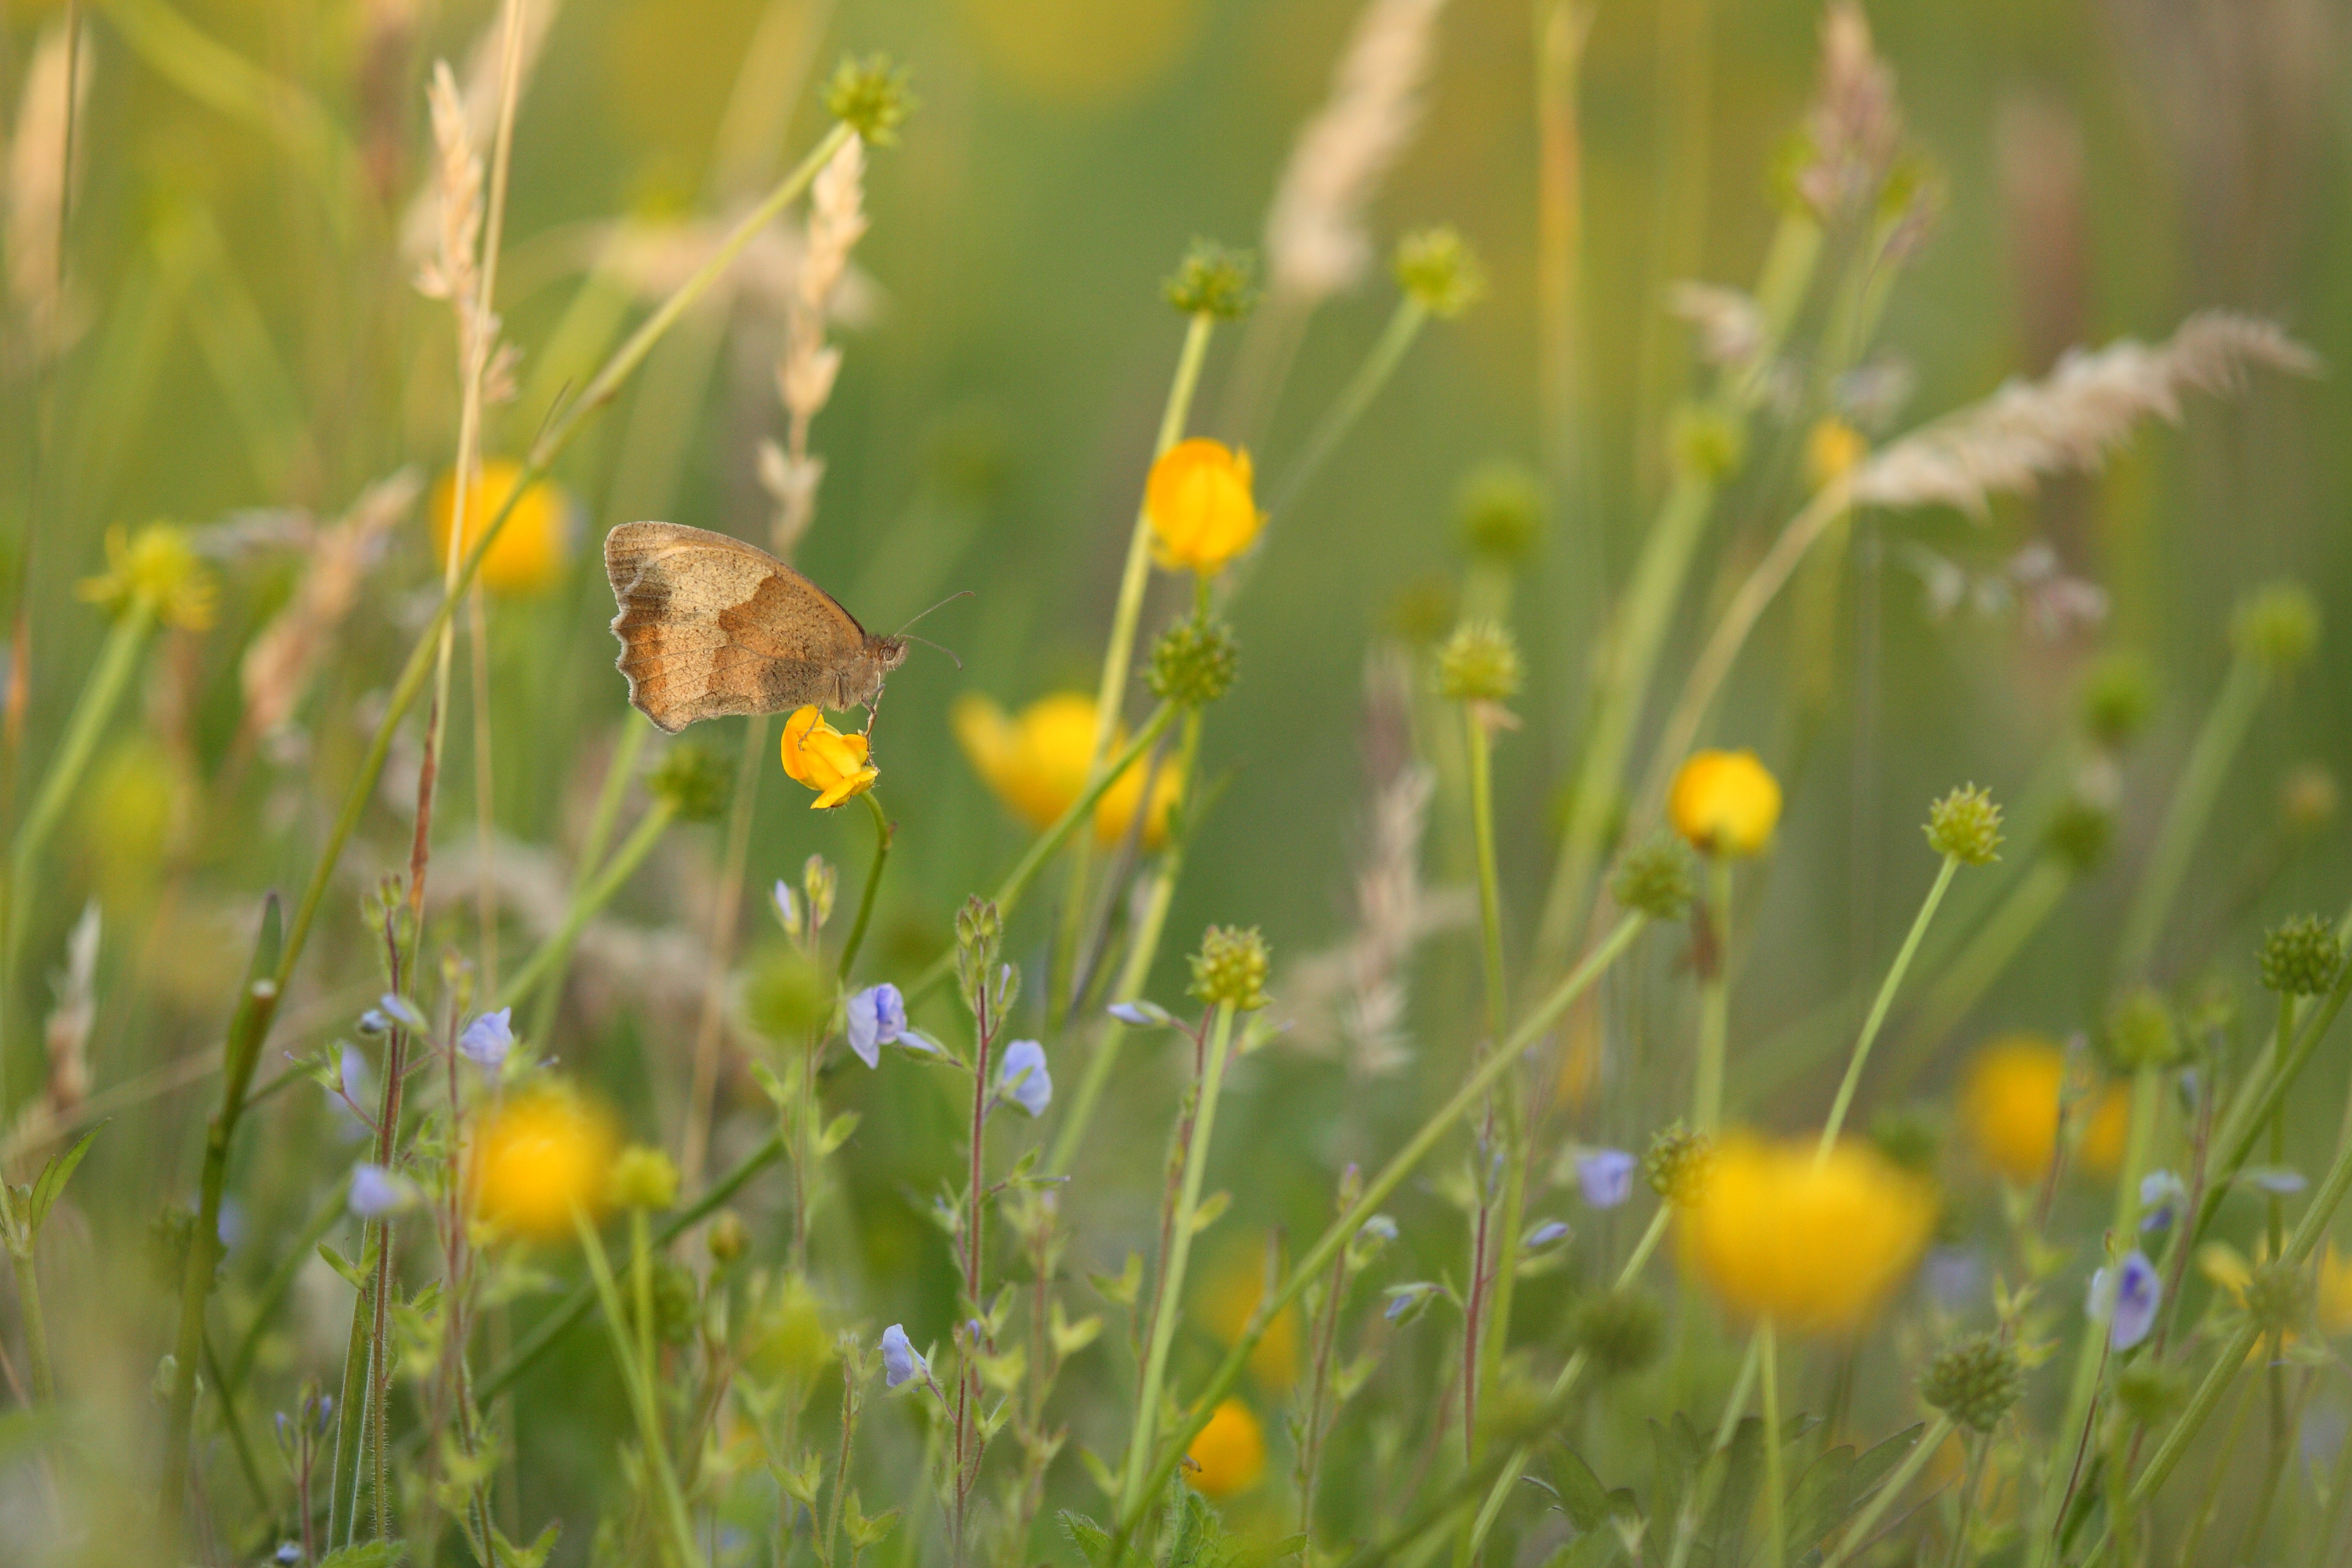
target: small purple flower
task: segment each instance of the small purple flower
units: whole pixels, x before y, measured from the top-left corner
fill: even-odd
[[[1107,1010],[1111,1016],[1132,1026],[1144,1027],[1165,1025],[1172,1021],[1167,1010],[1144,999],[1114,1004]]]
[[[2093,1275],[2085,1310],[2095,1319],[2110,1320],[2110,1346],[2116,1352],[2127,1351],[2144,1341],[2153,1329],[2162,1296],[2162,1283],[2154,1266],[2141,1251],[2135,1249],[2126,1256],[2118,1269],[2101,1268]]]
[[[224,1195],[216,1221],[216,1235],[224,1249],[233,1250],[240,1244],[246,1233],[246,1216],[243,1205],[232,1195]]]
[[[1417,1315],[1437,1293],[1439,1286],[1429,1282],[1415,1282],[1388,1288],[1386,1293],[1389,1299],[1383,1315],[1391,1322],[1405,1321]]]
[[[939,1055],[939,1047],[909,1027],[903,995],[896,985],[886,983],[856,993],[847,1004],[847,1038],[852,1052],[871,1069],[878,1067],[880,1046],[898,1044]]]
[[[274,1562],[288,1568],[301,1563],[303,1559],[302,1549],[298,1542],[289,1541],[280,1543],[274,1554]]]
[[[1574,1162],[1584,1199],[1592,1208],[1612,1209],[1626,1201],[1631,1193],[1632,1180],[1638,1163],[1632,1153],[1617,1149],[1603,1149],[1579,1154]]]
[[[1043,1046],[1035,1040],[1021,1039],[1011,1042],[1005,1048],[1000,1078],[1000,1094],[1011,1100],[1034,1118],[1041,1116],[1050,1103],[1054,1090]]]
[[[2139,1189],[2140,1201],[2144,1213],[2139,1227],[2143,1233],[2166,1229],[2173,1223],[2175,1208],[2187,1201],[2187,1189],[2180,1178],[2169,1170],[2158,1170],[2144,1175]]]
[[[2241,1172],[2241,1179],[2266,1193],[2282,1196],[2290,1196],[2304,1191],[2308,1184],[2300,1173],[2284,1167],[2263,1166],[2246,1168]]]
[[[1570,1228],[1565,1222],[1552,1221],[1539,1226],[1528,1233],[1523,1244],[1529,1250],[1538,1249],[1551,1246],[1566,1238],[1570,1233]]]
[[[388,1034],[394,1026],[392,1021],[381,1009],[370,1008],[363,1011],[357,1021],[357,1026],[362,1034],[373,1037],[378,1037]]]
[[[1369,1217],[1359,1230],[1360,1235],[1373,1237],[1384,1243],[1393,1243],[1400,1234],[1397,1223],[1390,1215],[1377,1214]]]
[[[421,1012],[407,999],[396,994],[388,992],[380,996],[377,1009],[393,1023],[414,1033],[422,1035],[429,1032],[429,1025]]]
[[[913,1348],[902,1325],[894,1323],[884,1330],[881,1339],[887,1388],[894,1390],[919,1375],[929,1378],[929,1368],[925,1358]]]
[[[773,907],[782,924],[788,933],[797,934],[800,927],[799,914],[794,893],[785,880],[779,879],[774,883],[772,894]]]
[[[457,1043],[459,1052],[488,1073],[496,1074],[500,1068],[515,1042],[511,1028],[511,1007],[504,1007],[475,1017],[460,1034]]]
[[[363,1219],[379,1219],[396,1212],[405,1205],[407,1194],[404,1185],[396,1176],[381,1165],[363,1162],[354,1167],[350,1184],[349,1205],[351,1212]]]
[[[1967,1247],[1947,1247],[1933,1249],[1927,1261],[1926,1277],[1929,1292],[1945,1310],[1958,1314],[1981,1299],[1983,1286],[1981,1263],[1976,1252]]]

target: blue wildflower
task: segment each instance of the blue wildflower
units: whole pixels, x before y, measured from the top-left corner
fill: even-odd
[[[1570,1228],[1565,1222],[1550,1221],[1538,1226],[1529,1232],[1525,1238],[1522,1246],[1530,1250],[1547,1247],[1565,1239],[1570,1233]]]
[[[2139,1227],[2143,1233],[2166,1229],[2173,1223],[2176,1208],[2187,1200],[2187,1189],[2180,1178],[2170,1170],[2158,1170],[2144,1175],[2138,1190],[2144,1214]]]
[[[2162,1297],[2162,1283],[2154,1266],[2141,1251],[2135,1249],[2126,1255],[2118,1268],[2101,1268],[2092,1278],[2085,1310],[2092,1318],[2110,1321],[2110,1347],[2120,1352],[2139,1344],[2152,1331]]]
[[[504,1007],[476,1016],[461,1033],[457,1045],[459,1052],[489,1073],[496,1074],[501,1068],[515,1042],[511,1026],[511,1007]]]
[[[1005,1048],[1000,1078],[1000,1094],[1019,1105],[1033,1118],[1040,1116],[1051,1102],[1053,1087],[1043,1046],[1036,1040],[1022,1039],[1011,1042]]]
[[[404,1185],[398,1177],[383,1166],[370,1163],[362,1163],[354,1167],[350,1184],[349,1205],[351,1212],[363,1219],[378,1219],[394,1213],[404,1205],[408,1195]]]
[[[887,1388],[895,1390],[917,1376],[929,1377],[926,1358],[913,1349],[902,1324],[894,1323],[884,1330],[881,1339]]]
[[[886,983],[856,993],[847,1004],[847,1038],[852,1052],[871,1069],[878,1067],[880,1046],[898,1044],[939,1055],[940,1047],[909,1027],[903,995],[896,985]]]
[[[1617,1149],[1602,1149],[1579,1154],[1575,1162],[1578,1177],[1585,1202],[1596,1208],[1612,1208],[1625,1202],[1631,1192],[1632,1181],[1639,1162],[1632,1153]]]

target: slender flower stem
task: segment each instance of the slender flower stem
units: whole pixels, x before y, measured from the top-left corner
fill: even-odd
[[[1498,1229],[1490,1227],[1488,1172],[1481,1169],[1469,1315],[1465,1321],[1465,1440],[1468,1460],[1475,1464],[1481,1443],[1475,1415],[1481,1400],[1492,1396],[1508,1334],[1518,1257],[1526,1180],[1526,1115],[1519,1078],[1514,1072],[1502,1079],[1504,1161],[1503,1191]],[[1474,835],[1478,876],[1486,996],[1486,1040],[1500,1038],[1507,1012],[1492,795],[1491,731],[1478,704],[1464,704]],[[1489,1138],[1496,1123],[1491,1100],[1486,1120]]]
[[[655,1476],[661,1516],[670,1536],[669,1547],[682,1568],[696,1568],[703,1560],[695,1541],[691,1521],[667,1450],[654,1394],[650,1371],[632,1348],[626,1315],[604,1245],[583,1212],[574,1209],[573,1219],[596,1293],[603,1308],[612,1348],[629,1395],[645,1458]]]
[[[2116,974],[2126,981],[2142,978],[2149,968],[2158,939],[2230,767],[2245,737],[2268,684],[2262,662],[2251,653],[2239,654],[2192,748],[2151,849],[2118,942]]]
[[[1411,293],[1403,295],[1368,355],[1294,460],[1268,509],[1270,514],[1286,516],[1323,464],[1329,458],[1395,372],[1429,318],[1428,308]]]
[[[1186,1155],[1181,1191],[1173,1218],[1168,1258],[1159,1285],[1150,1341],[1139,1393],[1136,1415],[1127,1456],[1121,1496],[1121,1513],[1139,1507],[1157,1489],[1145,1487],[1145,1469],[1151,1458],[1166,1365],[1179,1316],[1195,1219],[1212,1142],[1214,1118],[1231,1048],[1235,1010],[1231,1002],[1220,1003],[1212,1026],[1207,1055],[1199,1089],[1198,1109]]]
[[[893,843],[894,826],[870,789],[862,795],[871,814],[876,834],[876,847],[853,923],[841,952],[837,969],[838,976],[845,984],[866,934]]]
[[[35,1408],[46,1408],[56,1403],[54,1374],[33,1249],[33,1237],[27,1235],[26,1251],[10,1253],[17,1285],[19,1306],[32,1385],[32,1401]]]
[[[1969,1560],[1969,1536],[1990,1442],[1988,1435],[1979,1434],[1967,1440],[1968,1454],[1964,1471],[1951,1551],[1946,1568],[1965,1568]]]
[[[1820,1138],[1816,1156],[1817,1163],[1826,1163],[1842,1129],[1873,1047],[1893,1001],[1925,934],[1961,862],[1957,856],[1945,855],[1940,869],[1876,995],[1855,1046]]]
[[[1886,1072],[1891,1088],[1907,1083],[1972,1008],[2055,910],[2073,884],[2074,873],[2057,858],[2044,854],[2024,872],[1929,988],[1893,1047],[1893,1059]]]
[[[572,897],[576,902],[599,868],[615,827],[646,741],[653,730],[650,724],[632,710],[625,718],[585,831],[574,858]],[[571,952],[568,947],[554,958],[552,972],[540,988],[523,1037],[535,1043],[548,1039],[561,1002]]]
[[[1464,704],[1479,890],[1487,1034],[1490,1038],[1500,1038],[1507,1013],[1492,796],[1491,733],[1477,704]]]
[[[751,836],[767,746],[770,715],[759,714],[748,718],[730,803],[718,892],[713,903],[702,995],[697,1021],[687,1118],[679,1163],[682,1181],[689,1186],[699,1182],[707,1157],[716,1100],[724,1032],[728,974],[733,960]],[[541,1012],[552,1007],[558,988],[551,984],[541,990],[537,1006]]]
[[[1916,1446],[1856,1517],[1838,1546],[1823,1562],[1821,1568],[1842,1568],[1871,1542],[1880,1520],[1914,1481],[1954,1428],[1949,1416],[1938,1414],[1921,1436]]]
[[[1463,1117],[1623,953],[1648,921],[1638,911],[1626,913],[1594,949],[1536,1005],[1503,1044],[1430,1116],[1366,1187],[1361,1196],[1290,1268],[1280,1287],[1263,1295],[1250,1320],[1167,1439],[1139,1496],[1122,1507],[1114,1535],[1113,1562],[1141,1520],[1150,1501],[1174,1473],[1190,1444],[1238,1379],[1268,1329]]]
[[[588,922],[609,902],[656,845],[675,817],[675,807],[668,800],[656,800],[594,878],[574,896],[556,931],[545,939],[509,980],[498,996],[500,1005],[511,1005],[529,996],[536,987],[551,977]]]
[[[2186,1243],[2192,1247],[2202,1240],[2218,1214],[2221,1198],[2252,1152],[2264,1125],[2274,1116],[2352,994],[2352,966],[2347,966],[2324,1001],[2305,1020],[2294,1048],[2272,1064],[2268,1079],[2259,1093],[2250,1090],[2234,1101],[2214,1142],[2222,1157],[2208,1185],[2193,1226],[2186,1233]]]
[[[1766,1542],[1764,1561],[1768,1568],[1780,1568],[1785,1557],[1786,1535],[1781,1411],[1779,1391],[1777,1338],[1772,1320],[1768,1315],[1758,1324],[1758,1339],[1761,1362],[1761,1394],[1766,1478],[1765,1484]]]
[[[1721,1122],[1727,1050],[1728,944],[1733,873],[1729,860],[1717,856],[1706,862],[1706,884],[1701,912],[1707,932],[1700,985],[1700,1020],[1694,1080],[1693,1124],[1697,1131],[1712,1133]]]

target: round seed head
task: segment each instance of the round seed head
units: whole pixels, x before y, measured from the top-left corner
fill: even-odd
[[[1450,700],[1501,702],[1509,700],[1520,688],[1523,668],[1511,633],[1495,622],[1476,621],[1462,624],[1439,653],[1440,689],[1443,695]]]
[[[2128,1072],[2142,1067],[2166,1067],[2180,1059],[2181,1045],[2172,1013],[2160,994],[2149,987],[2139,987],[2118,1000],[2109,1013],[2105,1037],[2107,1054],[2118,1069]]]
[[[714,819],[725,810],[732,786],[728,771],[709,749],[689,742],[671,745],[647,780],[647,786],[656,797],[670,805],[677,819],[696,823]]]
[[[1271,1001],[1264,987],[1270,971],[1270,952],[1261,932],[1256,928],[1211,927],[1205,932],[1200,951],[1190,958],[1192,979],[1190,994],[1211,1005],[1230,1005],[1239,1012],[1261,1009]]]
[[[1958,1424],[1979,1433],[1990,1432],[2016,1403],[2022,1389],[2022,1373],[2017,1352],[1996,1334],[1981,1332],[1967,1335],[1948,1344],[1933,1357],[1920,1380],[1921,1394],[1927,1404],[1951,1416]]]
[[[1642,1161],[1643,1178],[1654,1193],[1681,1208],[1694,1208],[1702,1201],[1714,1158],[1713,1143],[1703,1134],[1692,1131],[1679,1121],[1658,1131]]]
[[[1433,315],[1444,319],[1460,315],[1484,294],[1486,279],[1482,265],[1458,232],[1448,226],[1408,233],[1399,242],[1393,268],[1400,286]]]
[[[2289,996],[2315,996],[2329,990],[2344,963],[2344,950],[2330,921],[2314,914],[2289,919],[2268,932],[2260,953],[2261,978],[2266,989]]]
[[[1163,293],[1171,306],[1186,316],[1203,315],[1223,320],[1236,320],[1247,314],[1257,300],[1255,255],[1247,251],[1230,248],[1212,240],[1196,238],[1176,272],[1163,282]]]
[[[1146,682],[1155,697],[1192,708],[1204,707],[1223,697],[1233,686],[1237,668],[1237,646],[1230,628],[1219,623],[1186,620],[1171,626],[1155,644]]]
[[[1937,854],[1950,857],[1967,865],[1982,866],[1997,859],[2000,842],[2001,810],[1987,792],[1970,784],[1953,791],[1932,805],[1925,831],[1930,846]]]
[[[2241,600],[2232,616],[2231,639],[2236,651],[2258,661],[2273,673],[2284,673],[2306,662],[2315,651],[2320,634],[2319,609],[2307,590],[2293,581],[2280,581],[2257,589]]]
[[[1688,847],[1671,832],[1661,830],[1630,851],[1622,858],[1611,890],[1618,905],[1662,922],[1678,921],[1685,916],[1696,894],[1695,868]]]
[[[1457,502],[1459,536],[1465,550],[1473,555],[1511,567],[1521,565],[1533,554],[1541,534],[1545,509],[1541,488],[1536,476],[1518,465],[1496,464],[1476,470],[1464,482]]]

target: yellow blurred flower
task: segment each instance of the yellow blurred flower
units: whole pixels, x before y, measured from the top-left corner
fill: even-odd
[[[1186,1456],[1197,1468],[1187,1476],[1192,1486],[1207,1497],[1223,1498],[1248,1489],[1263,1478],[1266,1452],[1261,1423],[1240,1399],[1229,1397],[1220,1404],[1192,1442]]]
[[[1215,440],[1197,437],[1178,443],[1154,463],[1146,483],[1145,508],[1152,531],[1155,559],[1162,568],[1213,574],[1252,544],[1266,521],[1254,500],[1252,463],[1246,451],[1236,451]]]
[[[1776,780],[1751,752],[1709,751],[1696,752],[1684,763],[1673,781],[1667,805],[1668,817],[1675,831],[1704,854],[1732,858],[1753,857],[1767,847],[1781,810],[1781,792]]]
[[[606,1200],[617,1140],[607,1118],[570,1093],[546,1089],[520,1098],[494,1111],[478,1134],[475,1176],[477,1206],[482,1217],[514,1234],[545,1239],[571,1234],[574,1209],[598,1215]]]
[[[550,481],[540,481],[520,499],[484,557],[478,578],[491,593],[520,596],[538,594],[555,583],[571,553],[571,507],[566,494]],[[513,459],[486,458],[472,486],[462,521],[464,546],[469,551],[510,497],[524,469]],[[455,487],[455,473],[444,471],[428,499],[427,516],[437,576],[448,548]]]
[[[966,694],[951,708],[951,721],[961,746],[984,782],[1016,816],[1036,829],[1052,825],[1085,791],[1096,726],[1096,700],[1081,692],[1062,692],[1037,699],[1013,716],[982,695]],[[1139,758],[1105,792],[1094,813],[1095,837],[1101,844],[1115,844],[1128,834],[1143,802],[1145,764]],[[1162,766],[1155,777],[1142,840],[1149,848],[1160,844],[1180,788],[1173,768]],[[1112,749],[1125,745],[1124,733],[1114,733]]]
[[[165,522],[147,525],[133,538],[120,525],[110,527],[106,534],[107,573],[82,580],[76,588],[79,597],[118,614],[135,606],[144,608],[163,624],[190,630],[208,629],[214,619],[215,584],[212,574],[191,547],[185,530]]]
[[[2098,1090],[2091,1102],[2081,1138],[2075,1149],[2075,1163],[2087,1173],[2099,1176],[2113,1175],[2121,1166],[2129,1129],[2131,1094],[2127,1086],[2116,1081]]]
[[[1194,1316],[1221,1344],[1231,1346],[1242,1337],[1263,1296],[1265,1282],[1261,1254],[1243,1247],[1231,1253],[1222,1266],[1204,1280],[1194,1305]],[[1260,1384],[1274,1392],[1286,1391],[1295,1384],[1298,1371],[1298,1310],[1295,1303],[1277,1313],[1248,1359],[1249,1371]]]
[[[1932,1189],[1861,1143],[1840,1143],[1824,1162],[1817,1162],[1811,1140],[1781,1144],[1735,1132],[1719,1146],[1702,1202],[1680,1212],[1681,1258],[1736,1315],[1769,1318],[1796,1332],[1843,1332],[1861,1327],[1908,1276],[1932,1235],[1938,1207]]]
[[[2352,1260],[2343,1257],[2331,1240],[2319,1268],[2315,1304],[2315,1321],[2322,1334],[2332,1336],[2352,1333]]]
[[[2063,1053],[2056,1045],[2032,1035],[2013,1035],[1994,1039],[1975,1052],[1966,1071],[1959,1096],[1960,1122],[1982,1160],[2000,1174],[2021,1184],[2038,1181],[2046,1172],[2054,1151],[2064,1069]]]
[[[1868,452],[1868,443],[1853,426],[1833,416],[1818,420],[1808,434],[1805,447],[1805,467],[1809,482],[1817,489],[1852,470]]]
[[[781,743],[782,767],[789,776],[819,793],[811,809],[831,808],[869,789],[878,777],[878,769],[869,762],[867,737],[858,732],[843,733],[825,721],[819,709],[813,705],[798,709],[785,723]]]

